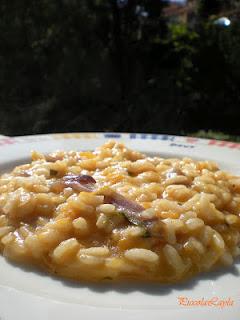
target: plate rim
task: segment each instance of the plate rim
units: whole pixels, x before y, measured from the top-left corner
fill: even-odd
[[[50,141],[46,138],[58,137],[58,140],[81,139],[85,139],[89,142],[94,139],[99,140],[101,139],[110,140],[109,134],[117,134],[120,136],[114,139],[118,141],[122,139],[130,140],[130,135],[136,135],[133,140],[148,141],[146,140],[165,141],[171,144],[173,141],[169,139],[161,139],[161,137],[174,137],[174,142],[199,146],[206,148],[214,147],[212,151],[216,149],[228,151],[236,156],[236,153],[240,152],[240,143],[237,148],[228,147],[232,142],[227,142],[220,140],[213,140],[219,143],[208,146],[208,144],[211,139],[205,139],[186,136],[166,135],[168,134],[136,133],[108,132],[76,132],[72,133],[67,133],[41,134],[24,136],[6,137],[19,142],[10,144],[0,145],[7,148],[12,145],[35,143],[32,139],[36,138],[38,142]],[[57,311],[56,302],[60,310],[71,310],[71,303],[64,303],[50,299],[44,299],[29,293],[23,292],[17,293],[12,291],[2,289],[0,284],[0,297],[4,294],[12,295],[27,306],[32,304],[26,317],[26,319],[31,319],[36,313],[36,309],[38,304],[43,307],[43,311],[37,310],[42,319],[46,310],[55,306],[52,314],[59,317],[60,320],[63,320],[61,313]],[[77,305],[75,310],[78,310],[91,319],[97,319],[100,313],[100,319],[109,319],[115,316],[117,320],[121,318],[123,314],[128,319],[144,319],[146,316],[145,312],[150,310],[140,310],[144,313],[143,315],[135,310],[121,309],[121,316],[116,316],[116,309],[106,308],[100,308],[102,309],[81,305]],[[196,309],[189,310],[185,309],[169,310],[152,310],[151,313],[154,319],[159,319],[159,315],[164,316],[170,319],[174,316],[176,316],[176,312],[181,311],[182,315],[186,320],[194,318],[195,319],[200,319],[205,315],[209,314],[210,310],[198,309],[198,314],[196,317]],[[3,315],[3,319],[14,319],[14,315],[10,315],[10,304],[9,306],[6,301],[2,311],[0,311],[0,319],[2,315],[1,312],[6,312]],[[229,315],[235,315],[235,310],[229,310]],[[150,138],[157,135],[158,140]],[[218,311],[216,317],[212,318],[214,320],[220,315]],[[191,142],[187,142],[186,139],[192,138]],[[137,313],[135,318],[133,312]],[[69,319],[76,319],[70,316]],[[177,145],[176,148],[181,149]],[[224,142],[223,146],[220,145]],[[167,144],[166,147],[170,147]],[[15,313],[15,318],[17,314]]]

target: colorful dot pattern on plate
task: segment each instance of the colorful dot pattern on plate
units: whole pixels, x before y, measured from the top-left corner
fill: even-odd
[[[119,139],[126,138],[132,140],[154,140],[163,141],[167,142],[170,147],[190,148],[194,148],[198,145],[211,146],[223,149],[225,148],[230,149],[235,149],[240,150],[240,143],[225,141],[211,139],[211,140],[192,137],[173,136],[169,135],[155,134],[131,133],[114,133],[109,132],[105,133],[70,133],[56,134],[46,135],[26,136],[14,137],[16,138],[8,137],[0,137],[0,146],[16,144],[28,142],[33,142],[53,140],[68,139],[94,139],[98,138],[115,139]]]

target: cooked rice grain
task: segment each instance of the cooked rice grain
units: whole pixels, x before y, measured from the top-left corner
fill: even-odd
[[[106,278],[114,280],[128,279],[147,280],[163,282],[176,282],[204,271],[208,271],[220,265],[232,265],[234,257],[240,256],[240,177],[221,171],[215,163],[208,161],[197,161],[189,158],[177,159],[166,159],[159,157],[150,157],[127,148],[121,143],[110,141],[92,152],[58,151],[46,155],[36,152],[32,152],[32,162],[15,168],[12,172],[3,174],[0,178],[0,249],[5,257],[22,263],[33,264],[62,276],[79,280],[98,281]],[[108,203],[106,194],[122,194],[124,201]],[[77,179],[85,174],[85,188],[76,189]],[[92,184],[89,188],[87,183],[89,178]]]

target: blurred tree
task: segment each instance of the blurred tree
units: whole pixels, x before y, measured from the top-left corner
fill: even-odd
[[[194,98],[185,110],[186,114],[185,121],[185,125],[192,131],[197,123],[200,128],[218,130],[216,131],[225,130],[230,133],[236,134],[239,132],[237,119],[240,115],[240,111],[238,107],[240,100],[240,94],[238,89],[240,85],[240,71],[238,58],[239,54],[240,32],[240,26],[239,22],[232,22],[231,27],[227,28],[221,28],[209,22],[202,25],[196,45],[196,53],[193,58],[193,64],[197,67],[197,71],[192,79],[191,88],[191,94]]]
[[[239,22],[232,23],[230,28],[223,30],[213,25],[211,21],[205,18],[217,13],[223,8],[227,8],[229,2],[224,0],[200,1],[198,25],[169,24],[162,13],[167,2],[163,0],[32,0],[0,0],[0,133],[15,134],[66,131],[102,130],[163,132],[178,133],[182,128],[195,130],[215,125],[232,131],[233,126],[225,123],[227,119],[238,119],[239,87],[240,70],[239,61]],[[218,110],[224,115],[221,121],[212,121]],[[207,111],[210,116],[206,119],[204,115]]]
[[[239,2],[238,0],[210,0],[212,1],[206,0],[199,0],[198,11],[199,9],[199,14],[202,19],[210,17],[211,15],[215,15],[224,10],[226,10],[230,8],[233,8],[235,4]]]
[[[184,89],[191,89],[192,83],[192,78],[194,74],[197,70],[196,66],[193,65],[193,60],[194,56],[197,52],[196,46],[199,35],[195,31],[191,29],[185,24],[169,24],[169,31],[167,39],[163,42],[169,45],[170,57],[172,54],[171,60],[174,65],[176,84],[179,88]]]
[[[2,0],[0,4],[0,13],[3,18],[0,22],[1,47],[0,52],[1,70],[0,83],[1,99],[6,115],[7,105],[12,107],[10,112],[18,114],[18,126],[12,121],[7,127],[10,132],[19,133],[32,115],[30,106],[41,104],[41,109],[46,111],[38,114],[37,118],[45,117],[44,121],[39,119],[40,124],[29,130],[35,132],[47,129],[57,130],[61,127],[66,127],[66,113],[69,122],[66,130],[77,129],[78,122],[83,122],[85,130],[90,126],[89,122],[82,120],[87,117],[92,125],[100,124],[93,117],[107,107],[122,108],[123,115],[134,96],[144,85],[144,75],[148,67],[147,56],[153,51],[152,43],[155,47],[158,40],[164,32],[165,25],[160,13],[164,2],[157,0],[150,1],[142,0],[135,0],[131,1],[123,0],[82,0],[81,2],[73,0],[33,0],[13,1]],[[86,115],[87,111],[91,114],[90,118]],[[107,127],[106,123],[101,124]]]

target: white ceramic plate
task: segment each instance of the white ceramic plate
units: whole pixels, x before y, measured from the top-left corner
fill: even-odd
[[[236,320],[240,314],[240,263],[236,262],[234,267],[202,275],[181,285],[157,285],[129,284],[89,285],[76,283],[55,278],[35,270],[31,270],[11,264],[0,256],[0,320],[33,319],[39,320],[48,319],[68,320],[83,319],[112,319],[116,320],[129,319],[133,320],[154,319],[182,319],[187,320],[191,319],[198,320],[208,316],[210,320],[221,319]],[[222,168],[240,175],[240,144],[213,140],[206,140],[194,138],[151,134],[92,133],[74,133],[72,134],[63,134],[28,136],[12,138],[6,137],[0,137],[0,172],[8,170],[21,163],[28,162],[30,151],[34,149],[43,152],[49,152],[57,149],[72,150],[91,150],[110,139],[114,139],[123,142],[129,147],[153,155],[160,155],[164,157],[181,157],[185,156],[200,159],[208,159],[217,161]],[[190,302],[201,305],[190,306],[185,303]],[[209,306],[202,306],[207,302]]]

